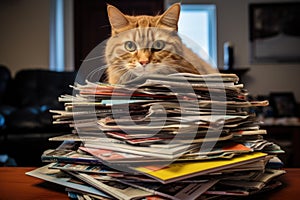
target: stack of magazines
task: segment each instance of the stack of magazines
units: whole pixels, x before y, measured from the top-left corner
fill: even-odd
[[[276,155],[283,152],[279,146],[264,139],[265,130],[260,129],[260,122],[252,111],[255,107],[268,105],[268,101],[249,101],[247,91],[239,82],[239,78],[234,74],[219,74],[199,75],[182,73],[165,76],[153,75],[139,77],[122,85],[113,85],[104,83],[87,81],[83,84],[74,83],[74,93],[60,96],[59,101],[64,103],[66,110],[52,110],[54,120],[53,124],[69,124],[73,131],[57,137],[49,138],[50,141],[62,141],[61,145],[55,149],[46,150],[41,157],[46,165],[25,174],[65,186],[70,198],[79,199],[183,199],[221,199],[225,197],[248,196],[276,188],[282,184],[278,178],[286,172],[280,168],[284,165]]]

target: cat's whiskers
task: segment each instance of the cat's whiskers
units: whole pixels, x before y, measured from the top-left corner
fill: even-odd
[[[137,77],[137,75],[133,73],[129,70],[127,71],[123,74],[122,74],[120,79],[119,79],[118,83],[120,83],[120,84],[130,80]]]
[[[107,65],[103,65],[99,67],[98,67],[93,70],[88,73],[90,74],[87,74],[86,79],[86,80],[93,81],[91,80],[95,81],[99,81],[103,79],[102,76],[104,77],[105,75],[105,69],[109,68],[108,67]],[[100,74],[97,73],[100,72]]]
[[[104,55],[100,55],[102,56],[98,56],[86,59],[80,60],[84,62],[86,61],[89,61],[98,59],[103,58],[106,56]]]
[[[114,74],[117,74],[122,75],[128,72],[128,70],[126,68],[116,67],[114,69]]]

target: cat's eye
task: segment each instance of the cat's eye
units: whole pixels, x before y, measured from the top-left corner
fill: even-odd
[[[136,44],[134,42],[130,41],[126,41],[124,45],[126,50],[130,52],[132,52],[136,50],[137,48]]]
[[[155,41],[152,45],[152,50],[157,51],[158,51],[162,50],[165,46],[165,42],[162,40],[159,40]]]

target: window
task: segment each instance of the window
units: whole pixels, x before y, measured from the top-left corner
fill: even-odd
[[[50,58],[49,63],[51,71],[52,70],[59,71],[63,71],[64,69],[64,23],[63,25],[64,19],[64,5],[63,0],[51,0],[50,17]]]
[[[50,48],[49,55],[49,69],[56,71],[70,71],[74,70],[74,57],[73,26],[73,0],[50,0],[50,37],[49,44]]]
[[[204,4],[185,4],[181,3],[181,11],[180,15],[178,31],[183,37],[183,42],[189,47],[196,53],[200,56],[206,60],[211,62],[215,66],[217,66],[217,46],[216,41],[216,6],[209,4],[210,5]]]

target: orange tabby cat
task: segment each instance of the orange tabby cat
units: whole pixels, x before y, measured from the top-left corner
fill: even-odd
[[[161,15],[153,16],[142,15],[138,16],[129,16],[124,14],[114,6],[108,5],[107,9],[112,31],[111,36],[107,42],[105,52],[105,56],[107,64],[107,81],[112,84],[125,82],[138,76],[145,74],[168,74],[182,72],[201,74],[213,73],[217,72],[212,66],[203,60],[183,44],[177,33],[180,10],[180,3],[173,5]]]

